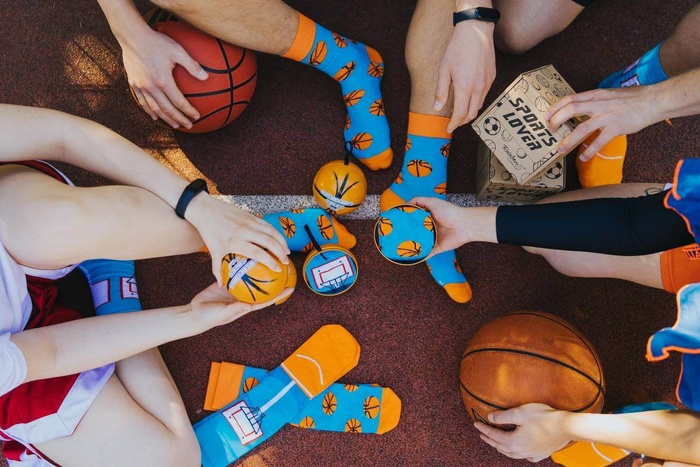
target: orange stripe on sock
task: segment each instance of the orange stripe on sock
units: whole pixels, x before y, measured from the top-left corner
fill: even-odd
[[[684,286],[693,283],[700,282],[700,247],[696,244],[690,245],[662,252],[660,258],[660,262],[662,283],[665,290],[671,293],[677,293]]]
[[[408,134],[427,137],[436,137],[440,138],[451,139],[452,135],[445,130],[451,118],[440,116],[409,112]]]
[[[211,411],[216,410],[213,403],[216,390],[218,385],[221,363],[217,362],[212,362],[210,372],[205,398],[203,409]]]
[[[316,30],[315,22],[298,12],[299,18],[299,26],[294,40],[288,51],[282,56],[297,61],[302,61],[310,51],[314,42]]]

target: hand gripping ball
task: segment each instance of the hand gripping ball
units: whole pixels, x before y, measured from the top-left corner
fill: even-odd
[[[190,75],[188,71],[178,64],[172,71],[177,86],[194,108],[199,112],[200,117],[190,130],[180,126],[179,131],[191,133],[204,133],[219,129],[232,123],[247,107],[255,90],[257,78],[257,63],[255,55],[252,51],[225,42],[210,35],[179,19],[165,10],[155,9],[146,14],[145,19],[152,28],[166,35],[182,46],[188,54],[198,62],[208,73],[208,78],[202,81]]]
[[[415,205],[403,204],[394,207],[382,213],[375,224],[374,235],[375,244],[382,255],[391,262],[405,266],[414,265],[424,261],[432,251],[437,241],[436,226],[429,212]]]
[[[315,176],[313,183],[313,193],[318,204],[329,213],[340,215],[355,211],[364,200],[367,192],[367,182],[363,172],[357,165],[347,160],[334,160],[322,166]]]
[[[222,277],[225,285],[229,292],[236,300],[246,303],[252,304],[265,302],[275,299],[286,287],[291,277],[297,278],[295,273],[290,275],[289,266],[278,262],[281,272],[275,272],[255,260],[232,253],[228,253],[222,260]]]

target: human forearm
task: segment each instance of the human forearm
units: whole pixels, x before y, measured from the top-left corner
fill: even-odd
[[[146,35],[151,32],[151,30],[134,4],[132,0],[97,0],[104,14],[115,37],[122,47],[132,47],[136,46],[139,40]]]
[[[700,417],[697,413],[688,411],[651,411],[631,414],[593,414],[569,413],[562,417],[562,428],[572,440],[597,442],[657,458],[700,465]]]
[[[76,373],[124,359],[164,343],[196,334],[198,326],[189,311],[189,306],[181,306],[130,313],[95,317],[25,331],[12,335],[11,340],[21,349],[27,363],[27,374],[25,382]]]
[[[700,114],[700,68],[696,68],[680,75],[649,87],[651,97],[656,103],[655,107],[656,111],[654,117],[655,122],[661,121],[670,118],[680,117]]]
[[[492,0],[455,0],[455,11],[461,11],[467,9],[479,7],[485,7],[492,8]]]

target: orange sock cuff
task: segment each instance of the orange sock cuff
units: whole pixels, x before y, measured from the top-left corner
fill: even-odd
[[[660,258],[660,264],[661,276],[664,289],[671,293],[676,293],[683,287],[688,284],[700,282],[700,247],[697,243],[662,252]]]
[[[418,136],[451,139],[452,135],[446,131],[447,126],[450,120],[449,117],[409,112],[408,134]]]
[[[282,56],[297,61],[302,61],[310,51],[315,39],[316,29],[316,25],[314,21],[297,12],[299,16],[299,26],[294,40],[288,51]]]

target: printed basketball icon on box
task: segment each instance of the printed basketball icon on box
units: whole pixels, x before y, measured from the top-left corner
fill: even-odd
[[[558,153],[556,146],[578,126],[579,120],[573,119],[565,123],[555,132],[549,132],[544,115],[549,106],[566,96],[575,93],[570,86],[552,66],[548,65],[522,74],[472,123],[472,127],[519,185],[524,185],[541,175],[556,161],[563,159],[565,155]]]
[[[243,446],[263,436],[263,432],[259,420],[260,414],[258,410],[249,408],[246,402],[242,400],[221,413],[228,422],[238,437]]]
[[[566,159],[557,160],[548,166],[541,175],[539,175],[527,183],[519,184],[511,173],[501,163],[485,143],[479,142],[477,153],[477,180],[476,187],[477,199],[482,200],[517,202],[533,202],[561,191],[566,187]]]

